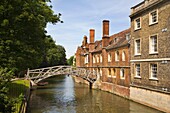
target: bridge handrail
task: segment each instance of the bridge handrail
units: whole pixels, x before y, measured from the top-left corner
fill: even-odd
[[[95,71],[87,70],[84,68],[78,68],[70,66],[54,66],[52,67],[42,68],[38,69],[34,69],[30,70],[28,69],[27,73],[27,77],[30,79],[34,79],[34,82],[37,83],[42,80],[55,75],[68,74],[80,77],[92,83],[97,79],[98,79],[98,73]]]

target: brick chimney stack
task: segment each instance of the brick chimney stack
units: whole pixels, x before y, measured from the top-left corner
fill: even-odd
[[[90,37],[89,48],[89,52],[93,51],[94,50],[94,46],[95,34],[95,30],[93,29],[91,29],[89,30],[90,34],[89,32]]]
[[[89,35],[90,35],[89,50],[89,67],[92,67],[93,65],[93,57],[92,52],[94,51],[95,41],[95,30],[94,29],[90,29],[89,33],[90,31]]]
[[[82,45],[85,46],[86,46],[87,42],[87,36],[84,36],[83,39]]]
[[[109,43],[109,37],[110,39],[109,34],[109,20],[103,20],[103,32],[102,43],[102,47],[107,47]]]
[[[109,33],[109,20],[103,20],[103,30],[102,45],[102,59],[104,59],[102,63],[102,66],[108,66],[108,57],[107,52],[105,48],[109,45],[109,38],[110,40]],[[107,81],[107,76],[102,76],[101,79],[103,81]],[[107,71],[102,71],[102,75],[107,75]]]
[[[90,43],[94,43],[95,37],[95,30],[94,29],[90,29]]]
[[[108,36],[109,36],[109,20],[103,20],[103,37]]]

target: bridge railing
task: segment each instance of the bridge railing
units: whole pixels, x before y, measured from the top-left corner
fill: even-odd
[[[37,69],[29,70],[28,68],[27,74],[27,78],[31,79],[36,83],[40,82],[42,80],[48,78],[52,76],[59,75],[63,75],[68,74],[66,75],[71,75],[75,76],[80,77],[92,83],[98,78],[98,75],[96,71],[93,71],[87,70],[83,68],[77,68],[69,66],[52,66],[54,67],[50,67]]]

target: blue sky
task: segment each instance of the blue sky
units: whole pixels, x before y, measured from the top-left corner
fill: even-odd
[[[101,40],[102,34],[102,21],[105,20],[109,20],[110,22],[110,35],[121,31],[126,29],[130,27],[130,21],[129,17],[130,13],[130,8],[135,5],[143,1],[144,0],[50,0],[52,1],[51,6],[52,4],[54,12],[55,14],[62,13],[61,20],[65,21],[63,22],[65,23],[58,23],[55,25],[48,24],[47,27],[47,31],[49,35],[51,35],[56,42],[56,44],[64,46],[66,50],[67,59],[68,58],[75,54],[77,47],[81,45],[84,36],[85,34],[88,38],[89,36],[89,29],[95,29],[95,40]]]

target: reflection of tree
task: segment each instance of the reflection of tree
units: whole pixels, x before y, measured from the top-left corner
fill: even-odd
[[[55,96],[58,95],[64,95],[60,92],[63,90],[63,84],[65,77],[66,76],[60,75],[62,76],[57,76],[46,79],[45,81],[49,83],[49,84],[45,86],[41,86],[36,89],[36,90],[31,92],[30,101],[29,106],[30,104],[30,109],[32,109],[36,111],[45,111],[46,108],[47,110],[49,106],[52,106],[52,104],[58,105],[62,101],[58,101],[60,100]]]

